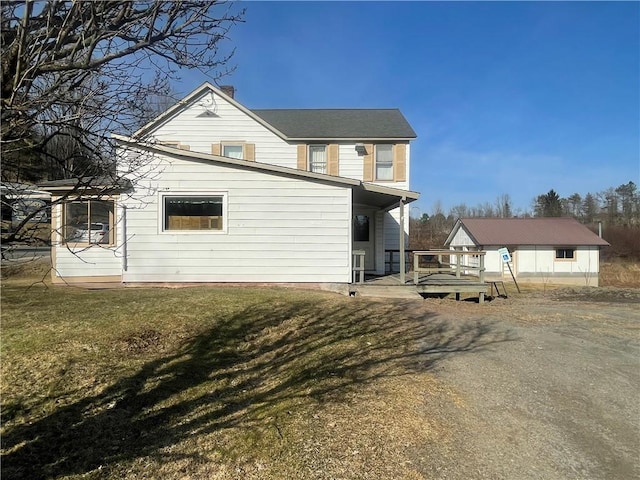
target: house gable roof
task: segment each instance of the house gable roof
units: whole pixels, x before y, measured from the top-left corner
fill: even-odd
[[[606,246],[610,244],[604,240],[574,219],[569,217],[547,217],[543,218],[473,218],[459,219],[446,241],[445,246],[450,244],[459,228],[464,228],[477,246],[512,245],[579,246]]]
[[[206,82],[132,135],[135,139],[144,137],[191,105],[199,101],[208,93],[213,92],[283,139],[288,141],[322,139],[345,140],[409,140],[416,138],[416,134],[400,111],[396,109],[262,109],[250,110],[222,91]]]
[[[164,145],[143,142],[119,135],[112,135],[118,142],[126,148],[143,150],[153,153],[166,154],[188,160],[215,163],[274,174],[300,178],[310,181],[317,181],[345,187],[353,189],[356,203],[366,203],[385,210],[396,206],[401,198],[407,203],[417,200],[421,194],[416,192],[378,185],[354,179],[329,175],[270,164],[184,150]]]
[[[286,135],[273,126],[268,123],[221,90],[215,87],[208,82],[205,82],[181,100],[147,124],[141,128],[132,135],[133,138],[140,138],[146,136],[165,123],[193,104],[199,101],[208,93],[212,92],[220,97],[270,130],[281,138],[286,139]]]
[[[283,133],[291,140],[298,139],[302,140],[313,139],[355,139],[359,140],[376,139],[410,139],[415,138],[416,134],[400,111],[396,109],[260,109],[251,111],[260,117]]]

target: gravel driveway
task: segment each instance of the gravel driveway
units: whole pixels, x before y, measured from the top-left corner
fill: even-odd
[[[436,301],[431,305],[442,316],[476,322],[491,322],[492,329],[507,331],[511,340],[476,351],[450,356],[438,363],[435,372],[439,380],[455,390],[461,399],[458,403],[425,401],[425,413],[444,416],[451,430],[450,441],[430,444],[413,452],[413,463],[427,479],[640,479],[640,291],[612,289],[566,289],[517,299],[498,299],[485,306]]]

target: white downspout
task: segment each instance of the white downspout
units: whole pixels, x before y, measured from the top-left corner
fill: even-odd
[[[126,231],[127,220],[126,215],[127,209],[126,205],[122,205],[122,264],[122,268],[123,272],[126,272],[128,267],[127,260],[127,229]]]

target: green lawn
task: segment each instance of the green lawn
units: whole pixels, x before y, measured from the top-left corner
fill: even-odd
[[[324,292],[271,288],[125,288],[96,291],[22,283],[5,279],[2,288],[2,478],[331,478],[370,478],[357,475],[359,460],[375,467],[382,478],[421,478],[402,462],[403,446],[442,435],[436,421],[415,413],[428,390],[454,396],[454,392],[444,392],[428,371],[443,356],[494,341],[485,326],[454,327],[415,304],[361,300]],[[342,457],[350,441],[354,451],[371,449],[368,455]]]

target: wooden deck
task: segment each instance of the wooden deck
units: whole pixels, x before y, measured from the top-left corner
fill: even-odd
[[[403,274],[397,273],[377,277],[365,275],[363,279],[361,274],[350,287],[350,293],[354,295],[402,298],[422,298],[421,294],[455,294],[458,301],[461,293],[471,293],[478,294],[480,304],[484,302],[485,295],[489,292],[490,284],[484,281],[484,258],[485,252],[476,251],[472,252],[457,252],[446,250],[434,250],[430,251],[418,251],[412,252],[414,258],[412,270]]]

